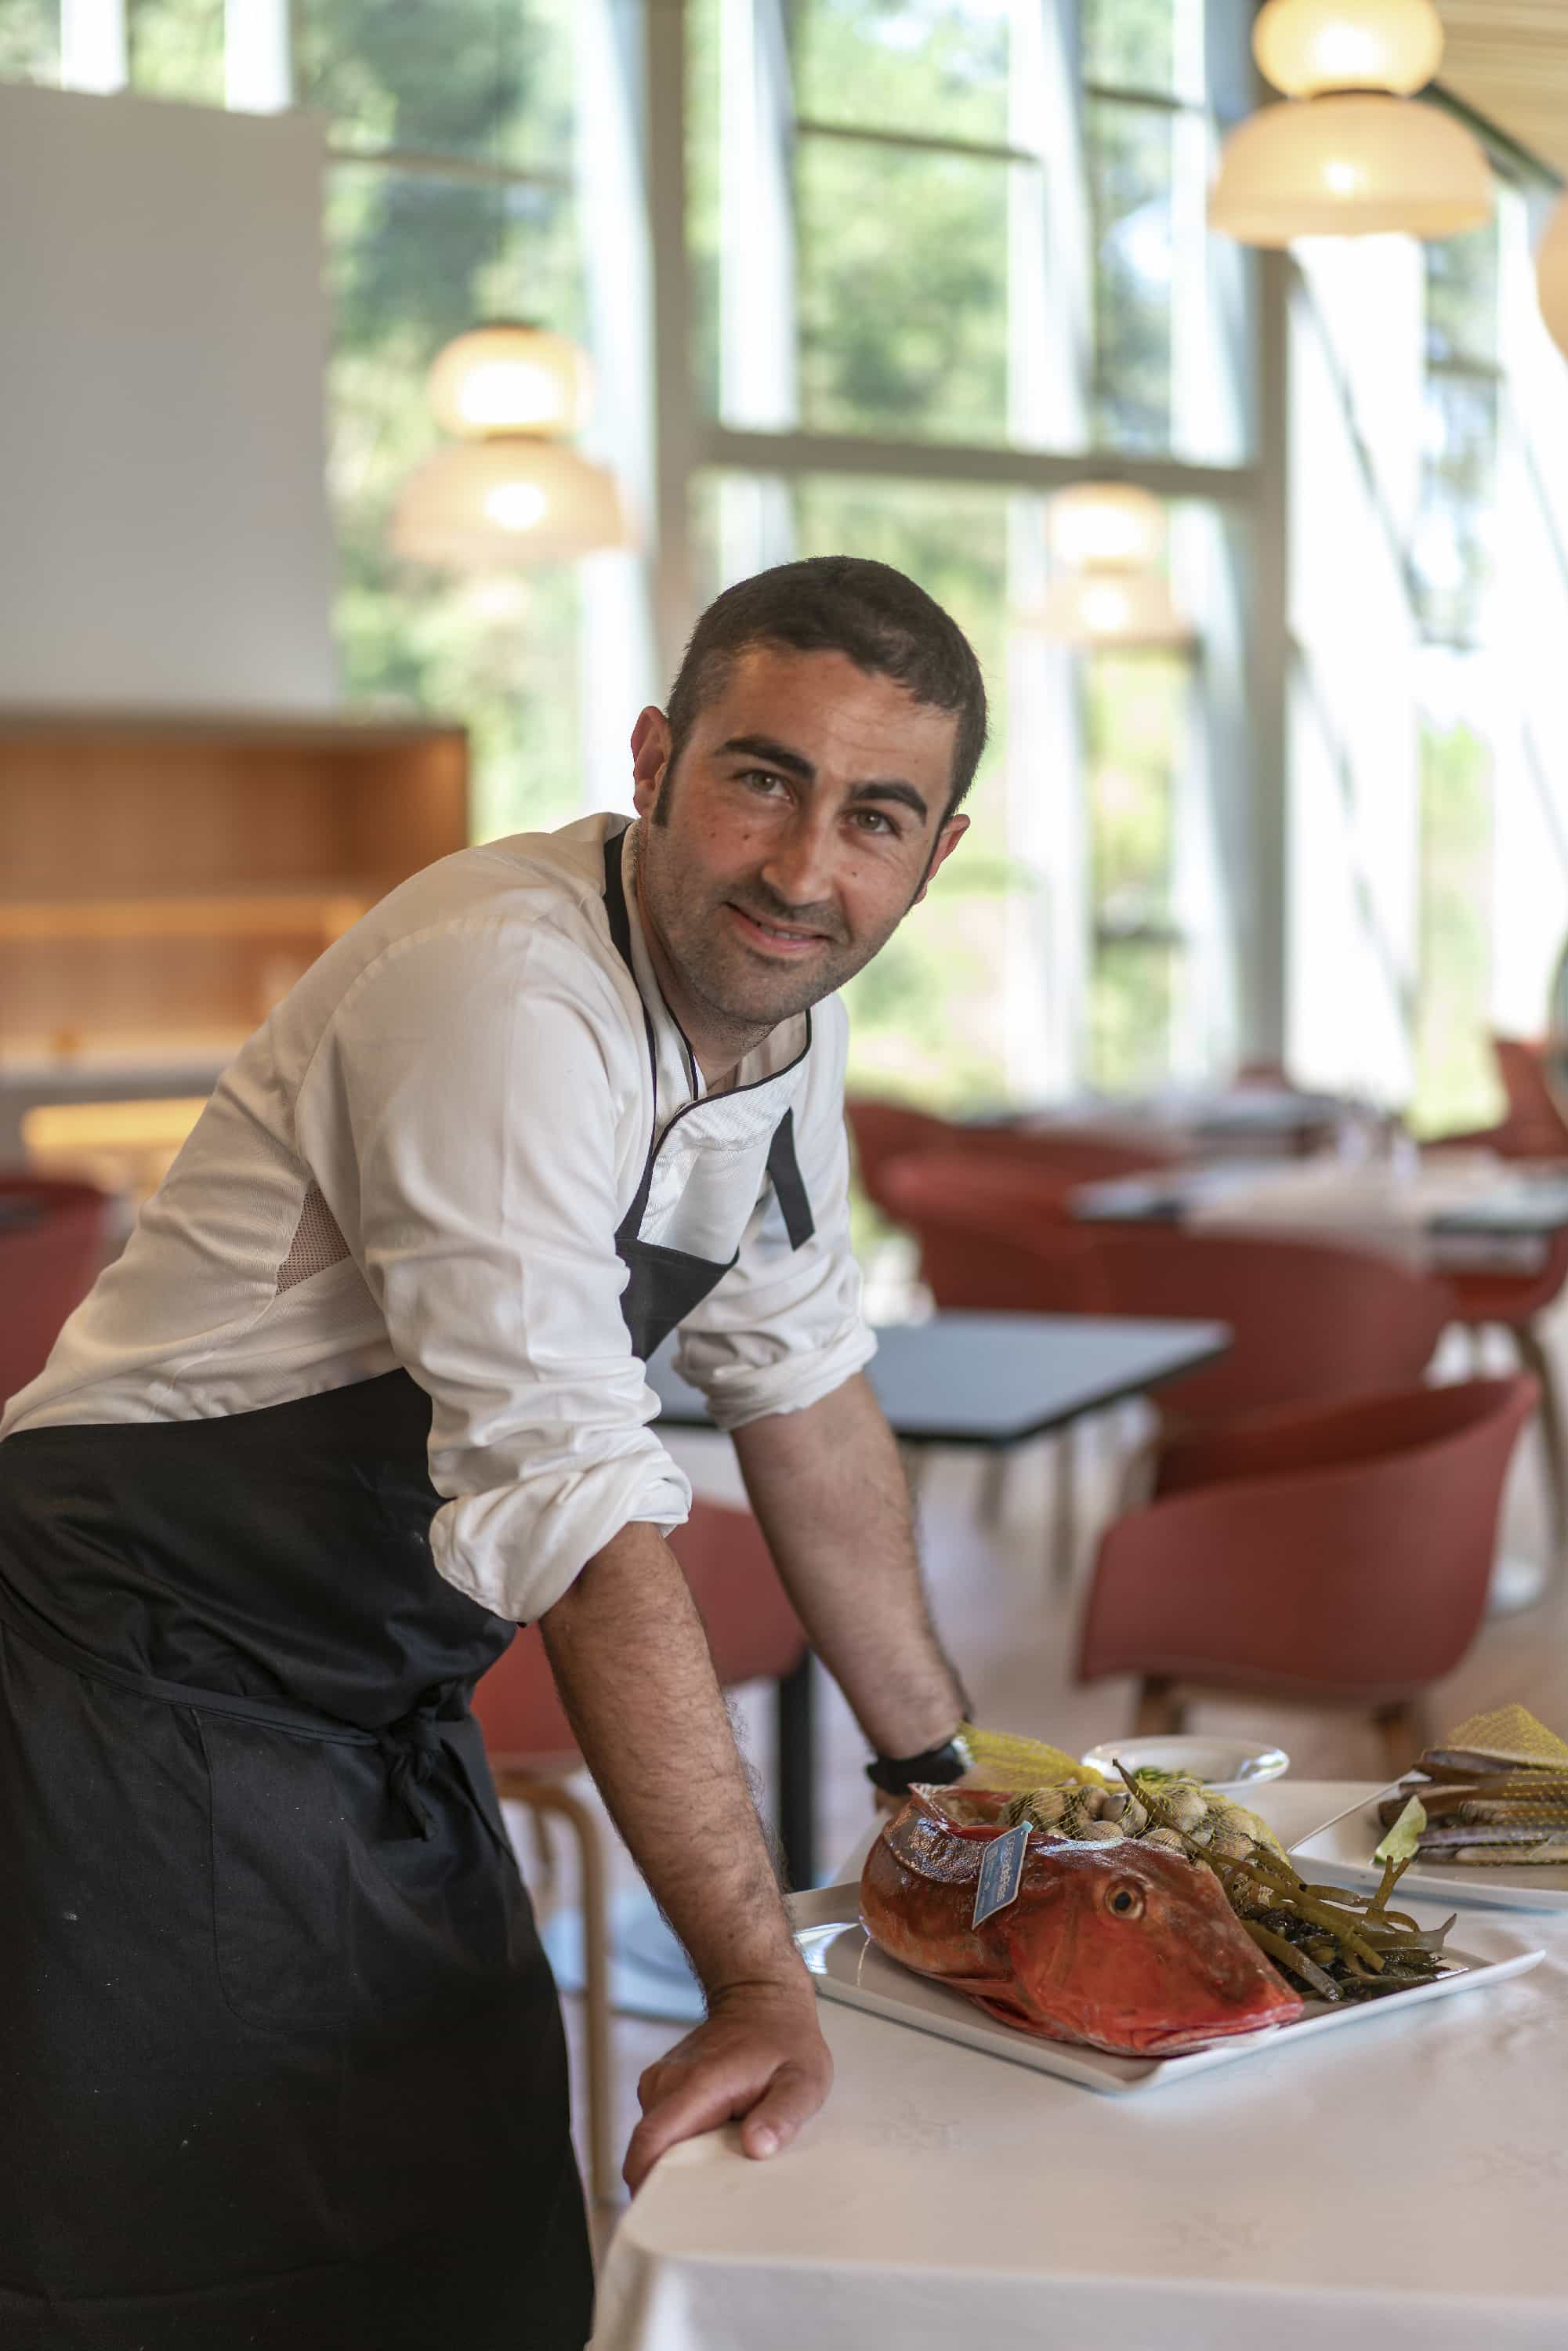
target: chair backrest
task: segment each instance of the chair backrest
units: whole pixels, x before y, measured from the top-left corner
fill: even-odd
[[[1509,1105],[1501,1134],[1507,1137],[1506,1148],[1519,1155],[1568,1156],[1568,1122],[1559,1108],[1546,1077],[1542,1050],[1538,1043],[1493,1034],[1490,1042]]]
[[[1083,1621],[1077,1677],[1162,1676],[1206,1687],[1373,1705],[1406,1700],[1455,1667],[1479,1629],[1486,1604],[1503,1479],[1519,1431],[1538,1400],[1535,1383],[1523,1377],[1429,1389],[1364,1403],[1356,1413],[1335,1409],[1317,1427],[1302,1415],[1292,1436],[1277,1427],[1273,1465],[1169,1496],[1116,1520],[1103,1539]],[[1254,1464],[1269,1460],[1268,1441],[1259,1444]]]
[[[691,1518],[670,1538],[705,1624],[720,1687],[783,1676],[793,1670],[807,1652],[806,1635],[783,1589],[757,1521],[749,1511],[699,1499],[694,1502]],[[526,1626],[476,1687],[473,1706],[491,1757],[515,1763],[570,1762],[577,1743],[557,1692],[538,1626]]]
[[[106,1255],[110,1198],[89,1183],[26,1176],[0,1176],[0,1200],[31,1213],[28,1221],[8,1229],[0,1222],[0,1400],[11,1396],[41,1372],[63,1324],[90,1288]]]
[[[894,1159],[921,1151],[947,1148],[961,1131],[938,1116],[907,1104],[878,1098],[850,1095],[845,1099],[845,1114],[853,1143],[855,1165],[861,1186],[868,1198],[884,1214],[892,1214],[886,1204],[883,1182],[883,1171]]]
[[[955,1130],[953,1146],[987,1159],[1015,1163],[1070,1187],[1178,1165],[1189,1155],[1180,1144],[1154,1134],[1143,1138],[1120,1130],[1042,1123],[1030,1126],[994,1126]]]
[[[1093,1313],[1106,1309],[1092,1241],[1065,1220],[1064,1200],[1071,1186],[1006,1156],[989,1159],[960,1151],[923,1154],[890,1163],[883,1176],[890,1213],[915,1233],[920,1245],[922,1275],[940,1309],[946,1311]]]
[[[1419,1379],[1454,1309],[1452,1295],[1442,1281],[1372,1251],[1291,1238],[1148,1226],[1113,1232],[1099,1227],[1098,1260],[1110,1311],[1132,1316],[1209,1319],[1226,1322],[1232,1333],[1231,1350],[1218,1362],[1161,1388],[1156,1400],[1168,1426],[1297,1403],[1395,1388]]]

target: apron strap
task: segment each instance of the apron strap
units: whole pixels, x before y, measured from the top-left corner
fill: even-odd
[[[814,1235],[815,1227],[808,1196],[799,1167],[794,1141],[793,1108],[787,1111],[774,1132],[766,1166],[782,1215],[791,1249],[797,1250]]]
[[[28,1622],[20,1622],[20,1610],[0,1588],[0,1624],[16,1638],[84,1678],[154,1701],[245,1721],[262,1729],[326,1743],[379,1748],[387,1765],[390,1792],[400,1802],[422,1837],[427,1840],[435,1834],[435,1818],[421,1791],[443,1746],[440,1725],[450,1698],[446,1692],[376,1732],[285,1704],[211,1692],[113,1667],[27,1613]],[[462,1720],[461,1708],[445,1719]]]

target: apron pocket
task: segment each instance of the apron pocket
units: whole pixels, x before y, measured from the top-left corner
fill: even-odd
[[[340,1750],[329,1742],[278,1733],[207,1712],[197,1716],[207,1761],[212,1800],[213,1911],[216,1968],[225,2001],[242,2022],[267,2027],[340,2026],[364,2012],[366,2000],[361,1978],[362,1922],[341,1778],[334,1768]]]

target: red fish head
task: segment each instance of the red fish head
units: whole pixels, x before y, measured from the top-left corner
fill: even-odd
[[[1125,1840],[1116,1844],[1042,1844],[1031,1846],[1019,1898],[998,1919],[1013,1965],[1010,1995],[1020,2011],[1010,2019],[1042,2033],[1126,2053],[1173,2054],[1214,2040],[1294,2021],[1303,2006],[1237,1920],[1215,1874],[1175,1853]]]

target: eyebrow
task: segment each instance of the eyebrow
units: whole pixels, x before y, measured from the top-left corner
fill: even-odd
[[[810,783],[817,779],[815,765],[802,754],[769,737],[758,735],[741,735],[730,737],[718,747],[720,756],[739,755],[753,757]],[[928,802],[918,789],[902,778],[870,778],[852,785],[848,797],[853,805],[887,799],[905,805],[924,822],[929,815]]]

